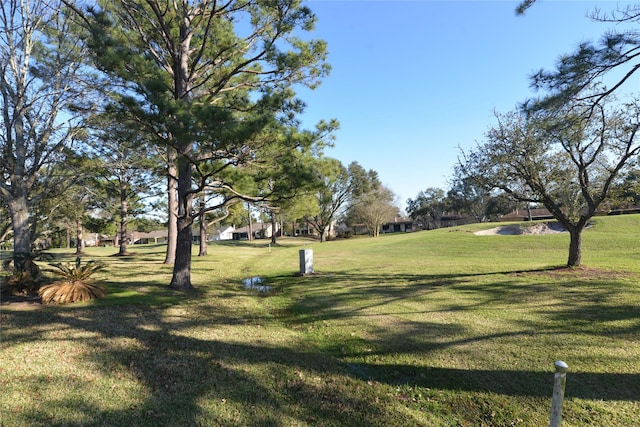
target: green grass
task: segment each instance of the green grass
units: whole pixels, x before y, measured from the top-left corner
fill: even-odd
[[[103,426],[540,426],[549,424],[554,361],[563,360],[569,364],[562,426],[640,426],[640,216],[598,217],[584,235],[583,269],[554,269],[567,263],[568,235],[475,236],[472,231],[496,226],[489,224],[318,244],[291,238],[272,248],[262,242],[210,245],[208,257],[194,257],[192,279],[197,290],[184,294],[167,289],[172,267],[162,265],[164,246],[133,246],[134,256],[113,258],[114,248],[90,248],[86,257],[108,265],[98,276],[109,287],[109,297],[91,303],[26,310],[3,306],[0,376],[2,426],[72,425]],[[316,275],[297,277],[299,249],[313,248]],[[242,278],[260,275],[274,291],[265,296],[242,288]],[[57,260],[72,260],[75,255],[57,250]]]

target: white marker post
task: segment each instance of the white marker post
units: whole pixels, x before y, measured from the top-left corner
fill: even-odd
[[[307,274],[314,274],[313,265],[313,249],[305,249],[299,251],[300,269],[300,274],[304,275]]]
[[[554,383],[553,390],[552,405],[550,427],[560,427],[562,419],[562,408],[564,396],[566,380],[566,374],[568,370],[568,365],[562,361],[556,361],[555,366]]]

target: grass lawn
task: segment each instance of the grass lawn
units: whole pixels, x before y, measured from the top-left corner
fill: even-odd
[[[117,258],[115,248],[89,248],[86,257],[108,265],[98,276],[110,288],[107,299],[66,306],[3,305],[0,357],[0,417],[2,426],[541,426],[549,424],[554,362],[561,359],[569,365],[562,426],[639,426],[640,418],[640,215],[596,218],[583,237],[583,267],[571,270],[555,268],[567,263],[569,235],[476,236],[473,232],[496,224],[479,224],[457,228],[321,243],[286,238],[273,248],[260,241],[210,244],[208,257],[194,257],[192,279],[197,290],[185,294],[168,290],[172,267],[162,265],[164,246],[136,246],[132,257]],[[297,277],[299,249],[313,248],[315,275]],[[259,275],[273,291],[267,295],[245,289],[241,279]],[[58,259],[74,260],[72,253],[55,250]]]

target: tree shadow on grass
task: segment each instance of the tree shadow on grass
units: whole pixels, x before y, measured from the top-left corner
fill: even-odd
[[[367,316],[439,312],[472,311],[479,308],[495,307],[502,310],[529,303],[534,304],[547,300],[552,306],[537,308],[539,313],[550,317],[559,324],[578,326],[573,332],[600,331],[593,326],[614,321],[626,321],[629,325],[622,327],[608,326],[607,334],[640,334],[640,306],[616,300],[616,292],[623,292],[629,285],[606,276],[587,279],[570,277],[558,282],[555,267],[546,269],[470,274],[405,275],[395,274],[335,273],[323,275],[299,277],[278,276],[266,279],[265,283],[277,287],[289,296],[293,302],[281,310],[280,315],[288,324],[298,325],[333,319]],[[413,312],[405,309],[399,310],[395,303],[422,300],[432,303],[438,310],[427,308]],[[441,299],[440,291],[455,294],[458,298]],[[496,277],[479,283],[477,276]],[[527,280],[527,274],[535,275],[535,280]]]
[[[634,341],[640,333],[640,306],[622,301],[616,291],[625,292],[626,282],[618,282],[609,275],[593,275],[591,271],[588,278],[569,277],[559,282],[555,268],[528,271],[502,272],[480,275],[494,278],[484,281],[471,280],[473,275],[395,275],[344,273],[309,278],[307,282],[292,285],[288,278],[279,278],[284,286],[291,286],[296,293],[302,288],[310,288],[281,312],[282,320],[294,327],[320,325],[326,321],[338,321],[357,330],[366,328],[362,338],[343,337],[342,345],[329,346],[325,349],[338,357],[359,361],[348,365],[356,378],[372,379],[393,385],[413,384],[421,387],[468,391],[484,391],[515,396],[550,397],[553,372],[468,369],[450,369],[425,366],[417,361],[418,366],[386,363],[397,355],[406,355],[412,358],[461,346],[467,349],[494,342],[524,351],[529,338],[538,336],[537,342],[562,342],[580,334]],[[573,386],[570,396],[596,400],[640,400],[640,373],[606,373],[572,372],[569,381]],[[477,315],[488,312],[527,307],[530,316],[505,318],[503,331],[479,333],[467,330],[462,325],[443,322],[450,313],[459,312]],[[441,298],[440,291],[451,293],[447,299]],[[536,275],[535,280],[528,280],[528,274]],[[424,309],[420,309],[420,300],[425,301]]]
[[[95,380],[85,376],[53,371],[46,375],[22,375],[20,382],[39,395],[39,404],[24,410],[21,420],[30,425],[125,425],[129,426],[256,425],[264,426],[303,423],[314,425],[371,425],[381,422],[385,425],[409,425],[416,424],[388,413],[366,394],[343,394],[343,383],[349,383],[346,367],[330,356],[317,351],[297,348],[295,343],[274,345],[268,340],[242,341],[222,333],[216,338],[215,330],[226,324],[233,325],[244,324],[243,318],[234,315],[195,319],[188,313],[171,315],[169,321],[166,312],[141,306],[118,306],[69,309],[47,309],[34,313],[16,312],[8,314],[13,325],[26,332],[14,334],[7,341],[6,346],[39,342],[42,338],[37,330],[51,325],[69,330],[68,340],[76,341],[80,346],[92,348],[77,363],[89,364],[101,371],[101,376],[140,384],[140,389],[129,397],[125,395],[110,402],[110,410],[99,404],[101,400],[81,397],[81,389],[95,387]],[[76,392],[47,397],[49,386]],[[192,331],[207,327],[208,331],[202,338],[191,336]],[[58,413],[74,414],[72,419],[55,417]],[[122,394],[123,390],[115,384],[111,393]],[[349,390],[356,390],[354,386],[345,386]]]
[[[398,386],[409,384],[421,387],[456,391],[487,392],[512,396],[522,396],[551,398],[554,378],[553,371],[543,372],[517,370],[496,370],[458,369],[434,367],[418,367],[405,365],[353,363],[350,366],[352,374],[357,378],[377,381]],[[566,397],[596,400],[621,400],[633,402],[640,400],[640,373],[625,374],[611,373],[569,372],[567,376]]]
[[[399,426],[420,424],[403,410],[390,410],[395,403],[386,390],[376,390],[372,381],[395,386],[407,385],[458,392],[487,392],[516,397],[550,398],[553,375],[552,371],[459,369],[397,363],[364,361],[347,362],[345,356],[357,359],[359,349],[347,342],[335,343],[336,348],[318,349],[292,335],[278,339],[258,332],[274,320],[269,314],[247,313],[197,301],[203,295],[193,295],[194,300],[169,309],[154,307],[152,299],[140,305],[127,304],[110,307],[57,308],[31,312],[3,313],[13,329],[2,348],[29,343],[50,342],[41,334],[49,328],[66,328],[70,333],[63,339],[74,341],[84,349],[76,363],[88,363],[104,377],[114,379],[113,393],[123,394],[106,406],[97,398],[82,398],[82,391],[97,387],[95,379],[55,371],[48,375],[21,376],[20,381],[31,390],[43,389],[46,384],[76,392],[50,398],[40,392],[39,404],[24,410],[20,417],[28,425],[126,425],[130,426],[185,425],[376,425]],[[479,286],[466,275],[433,275],[329,274],[312,278],[272,277],[265,282],[282,288],[294,303],[275,313],[278,321],[295,328],[328,320],[411,314],[406,309],[398,309],[393,303],[418,298],[436,298],[438,290],[453,288],[462,294],[472,293],[471,303],[456,302],[442,305],[438,311],[469,311],[480,305],[520,301],[524,298],[556,291],[550,283],[538,282],[529,288],[519,280],[504,278]],[[372,353],[385,356],[436,351],[457,345],[481,343],[495,339],[517,339],[523,334],[536,333],[536,323],[512,332],[469,335],[462,325],[403,321],[397,327],[366,339],[375,346]],[[578,372],[569,374],[566,396],[597,400],[640,401],[640,374],[594,373]],[[584,311],[586,303],[607,303],[606,286],[587,299],[553,312],[558,321],[593,315]],[[637,313],[621,305],[608,305],[592,322],[610,319],[635,320]],[[70,409],[78,419],[55,418],[61,407]],[[120,378],[140,390],[128,392],[117,384]],[[638,330],[633,327],[617,332],[626,334]]]

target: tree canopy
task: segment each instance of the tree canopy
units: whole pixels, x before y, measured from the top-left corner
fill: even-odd
[[[582,41],[574,52],[560,56],[553,70],[540,70],[531,77],[531,84],[534,89],[545,91],[544,95],[540,98],[527,101],[524,105],[526,109],[544,109],[565,104],[571,100],[589,104],[593,106],[605,101],[609,95],[623,93],[630,88],[629,84],[640,68],[640,35],[636,29],[640,23],[640,4],[637,3],[618,8],[610,13],[604,13],[596,9],[590,16],[592,20],[617,24],[597,41]],[[518,6],[515,12],[522,15],[538,1],[536,0],[524,0]]]
[[[517,111],[497,116],[498,125],[488,131],[485,142],[479,144],[477,148],[466,155],[461,165],[467,175],[486,188],[503,191],[515,200],[544,205],[569,232],[571,236],[567,266],[576,266],[581,264],[581,236],[583,230],[606,198],[616,178],[629,161],[640,154],[640,140],[636,137],[640,124],[640,106],[636,100],[620,106],[595,106],[576,102],[552,111],[540,111],[535,114],[529,114]],[[592,110],[590,114],[585,114],[586,109]]]
[[[399,210],[395,205],[395,201],[396,197],[393,191],[381,184],[377,178],[368,183],[366,190],[355,196],[350,205],[347,214],[347,223],[352,225],[363,224],[367,229],[371,237],[378,237],[382,226],[386,222],[391,221],[398,216]]]
[[[8,0],[2,2],[0,8],[0,104],[0,196],[8,208],[13,232],[15,265],[19,268],[22,260],[31,252],[32,238],[30,220],[35,218],[31,213],[36,205],[46,198],[54,196],[69,185],[77,175],[73,167],[74,148],[83,138],[81,106],[91,102],[89,79],[85,66],[86,49],[67,34],[75,32],[75,24],[68,14],[69,10],[59,1],[31,1]],[[66,168],[55,167],[63,162],[67,164]]]
[[[407,212],[414,221],[418,222],[421,227],[426,230],[440,228],[441,226],[441,220],[448,210],[450,205],[451,200],[447,196],[443,189],[431,187],[421,192],[413,199],[407,199]]]
[[[282,122],[290,122],[303,106],[292,90],[293,85],[316,86],[329,69],[325,61],[326,47],[324,42],[317,40],[302,41],[299,34],[313,29],[315,16],[297,0],[222,2],[184,0],[170,3],[154,0],[141,3],[119,1],[99,1],[85,21],[90,32],[89,44],[99,68],[123,84],[117,100],[168,149],[168,173],[177,183],[177,207],[170,206],[170,215],[177,215],[177,238],[173,278],[170,286],[179,289],[191,289],[191,225],[200,214],[194,210],[193,198],[207,186],[216,184],[229,169],[240,168],[256,159],[257,152],[264,149],[260,136],[275,117]],[[226,182],[226,190],[241,195]],[[195,169],[202,180],[194,182]]]

